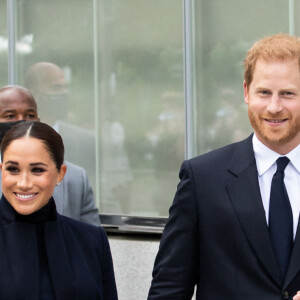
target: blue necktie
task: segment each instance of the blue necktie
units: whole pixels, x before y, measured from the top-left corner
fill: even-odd
[[[290,203],[284,182],[284,171],[290,160],[286,157],[281,157],[276,160],[277,166],[277,170],[273,177],[271,187],[270,201],[269,214],[269,227],[270,235],[274,253],[277,260],[281,275],[282,279],[284,278],[288,266],[289,260],[290,255],[293,243],[293,218],[292,211]]]

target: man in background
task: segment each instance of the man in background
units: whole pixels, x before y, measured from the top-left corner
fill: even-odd
[[[100,225],[98,210],[95,205],[94,194],[89,182],[85,169],[66,161],[67,169],[67,173],[60,185],[55,187],[53,196],[55,200],[58,212],[63,215],[88,223],[98,226]],[[40,121],[38,114],[37,105],[31,93],[25,88],[18,86],[7,86],[0,89],[0,127],[7,129],[4,123],[8,122],[25,121]]]
[[[116,213],[126,213],[128,208],[124,199],[130,197],[130,188],[132,179],[132,175],[129,161],[125,147],[125,132],[122,123],[110,116],[108,107],[102,112],[98,118],[98,122],[94,123],[94,113],[87,117],[83,117],[85,114],[75,105],[81,105],[83,109],[93,111],[90,106],[94,105],[92,99],[83,98],[79,101],[74,101],[70,95],[69,86],[72,76],[71,69],[67,67],[63,69],[51,62],[37,62],[29,67],[25,76],[25,86],[33,95],[39,108],[39,115],[42,120],[53,127],[62,137],[65,145],[65,159],[81,166],[86,170],[89,175],[92,186],[98,185],[101,191],[101,208],[103,212]],[[86,128],[77,124],[89,124]],[[96,155],[96,143],[100,150]],[[96,169],[95,161],[99,161],[98,169]],[[98,181],[96,183],[96,174],[99,173]],[[75,114],[76,111],[81,111],[81,114]],[[94,135],[96,130],[98,136]]]
[[[70,100],[69,83],[69,79],[61,68],[55,64],[50,62],[39,62],[30,66],[25,75],[25,86],[32,94],[38,106],[40,119],[51,126],[62,136],[65,147],[65,159],[82,167],[90,174],[95,174],[95,165],[94,161],[95,153],[95,133],[93,129],[80,126],[74,122],[74,111],[78,110],[74,101]],[[86,109],[91,104],[84,98]],[[91,114],[89,121],[92,125],[94,116]],[[96,184],[91,177],[93,187]],[[84,120],[77,120],[77,122]]]

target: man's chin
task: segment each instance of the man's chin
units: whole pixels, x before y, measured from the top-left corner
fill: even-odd
[[[294,138],[288,133],[280,133],[282,134],[276,133],[267,133],[269,134],[264,133],[262,134],[258,134],[258,138],[265,144],[267,145],[270,144],[276,146],[280,146],[286,144],[292,140]]]

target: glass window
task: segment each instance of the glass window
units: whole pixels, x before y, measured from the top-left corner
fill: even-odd
[[[85,168],[94,189],[100,214],[157,218],[166,217],[178,182],[179,167],[185,156],[185,123],[185,115],[184,64],[184,46],[192,49],[190,76],[194,91],[192,102],[187,102],[195,108],[192,123],[195,132],[194,155],[203,153],[246,137],[252,131],[247,118],[247,108],[243,99],[243,59],[248,49],[254,41],[266,35],[282,32],[299,33],[299,22],[296,17],[300,5],[291,0],[268,0],[264,1],[232,0],[189,1],[173,0],[67,0],[63,1],[55,0],[16,0],[16,82],[29,88],[33,93],[38,103],[41,120],[55,127],[62,134],[66,147],[66,159]],[[0,55],[1,65],[7,65],[7,40],[6,11],[1,10],[0,27]],[[192,40],[183,40],[185,6],[189,2],[191,10],[185,25],[189,24]],[[3,71],[0,76],[1,85],[6,84],[7,73]],[[2,7],[6,7],[6,1],[1,0]]]
[[[30,89],[37,101],[39,114],[41,121],[53,126],[62,136],[65,144],[67,160],[85,168],[95,191],[97,182],[95,174],[95,142],[99,137],[95,133],[95,107],[94,54],[93,1],[60,1],[56,0],[50,1],[19,0],[16,5],[17,11],[17,41],[23,41],[27,47],[25,52],[17,52],[18,83]]]
[[[100,196],[102,193],[101,211],[141,216],[166,216],[174,194],[174,189],[178,180],[178,170],[181,162],[184,158],[184,114],[183,69],[182,8],[181,1],[167,0],[141,1],[125,0],[114,1],[108,0],[101,2],[99,14],[99,96],[100,100],[99,115],[99,126],[102,138],[100,142],[100,156],[101,160],[99,166],[101,177]]]
[[[247,108],[243,98],[243,60],[248,50],[254,42],[264,36],[282,32],[289,32],[289,1],[281,0],[277,1],[269,0],[264,1],[230,0],[225,2],[218,0],[211,1],[194,1],[195,27],[195,58],[196,74],[195,79],[196,85],[197,125],[198,132],[197,153],[200,154],[247,137],[253,131],[248,122]]]
[[[18,0],[17,5],[17,15],[18,25],[17,40],[27,42],[28,52],[17,52],[18,72],[18,83],[27,86],[33,93],[37,101],[41,120],[54,126],[62,135],[66,148],[66,159],[85,168],[95,191],[100,213],[140,216],[166,216],[174,194],[174,189],[178,180],[178,169],[184,157],[184,108],[183,73],[182,2],[178,0],[134,0],[74,1]]]

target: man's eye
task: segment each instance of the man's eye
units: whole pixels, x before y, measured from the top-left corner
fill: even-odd
[[[3,118],[9,119],[13,119],[16,117],[14,115],[10,114],[11,115],[7,115]]]
[[[260,94],[265,95],[269,95],[270,93],[270,92],[266,90],[263,90],[259,91]]]
[[[27,115],[26,119],[32,120],[33,119],[37,119],[37,116],[33,114],[28,114],[30,115]]]
[[[7,168],[6,166],[6,170],[11,173],[16,173],[20,170],[16,167],[12,166],[8,166]]]

